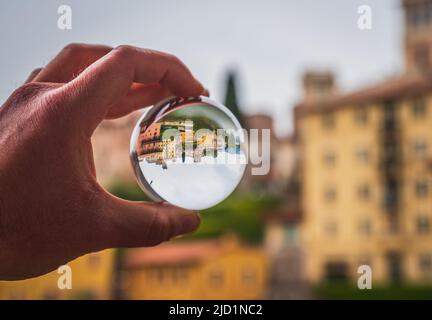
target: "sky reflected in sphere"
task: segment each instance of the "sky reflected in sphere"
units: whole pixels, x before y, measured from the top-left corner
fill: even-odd
[[[246,164],[246,157],[244,149],[244,136],[239,123],[227,108],[205,97],[184,99],[177,98],[162,102],[148,110],[139,120],[133,132],[131,140],[131,159],[139,184],[150,197],[157,201],[167,201],[174,205],[188,209],[199,210],[211,207],[222,201],[233,192],[243,176]]]

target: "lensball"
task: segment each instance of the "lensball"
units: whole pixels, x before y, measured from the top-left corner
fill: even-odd
[[[218,204],[230,195],[238,185],[245,171],[246,163],[245,135],[239,122],[228,108],[208,98],[202,96],[189,98],[172,98],[161,102],[150,108],[146,109],[138,121],[132,133],[130,147],[130,156],[133,168],[139,184],[146,194],[155,201],[165,201],[182,208],[193,210],[202,210]]]

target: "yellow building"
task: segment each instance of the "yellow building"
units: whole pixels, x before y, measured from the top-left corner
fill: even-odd
[[[305,254],[304,274],[310,282],[340,278],[357,279],[357,267],[365,263],[372,267],[374,281],[381,282],[401,280],[411,282],[432,281],[432,170],[431,165],[432,152],[432,0],[405,0],[404,4],[406,23],[405,41],[406,71],[403,75],[374,86],[348,94],[339,94],[337,90],[331,73],[307,73],[303,78],[305,93],[304,101],[295,107],[296,135],[301,154],[302,180],[303,184],[302,203],[304,217],[301,229],[302,243]]]
[[[266,257],[262,248],[249,247],[241,244],[234,238],[229,237],[218,240],[168,243],[152,248],[130,249],[126,254],[126,281],[124,289],[127,298],[132,299],[257,299],[264,298],[266,293],[267,270]]]
[[[67,264],[71,267],[72,275],[72,288],[60,290],[58,286],[58,280],[62,275],[55,271],[43,276],[31,279],[20,281],[0,281],[0,300],[19,299],[39,300],[40,299],[107,299],[111,298],[113,276],[114,254],[114,250],[107,250],[90,254],[79,258]]]

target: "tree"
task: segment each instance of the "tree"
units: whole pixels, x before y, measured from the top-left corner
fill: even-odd
[[[238,100],[236,88],[236,73],[233,71],[229,71],[227,77],[226,91],[225,100],[225,106],[227,106],[236,117],[239,121],[242,126],[244,126],[244,123],[241,111],[240,110],[238,104]]]

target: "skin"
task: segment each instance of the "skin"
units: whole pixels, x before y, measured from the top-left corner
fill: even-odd
[[[165,203],[132,202],[120,199],[107,192],[97,183],[92,152],[91,137],[98,124],[104,120],[121,117],[143,106],[149,106],[169,96],[196,96],[208,93],[180,60],[173,55],[129,46],[111,47],[95,45],[72,44],[67,46],[44,68],[35,70],[24,85],[17,89],[0,109],[0,280],[18,280],[45,274],[82,255],[108,248],[123,247],[153,246],[181,234],[192,232],[199,226],[200,221],[198,213],[177,208]]]

